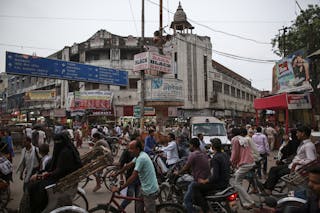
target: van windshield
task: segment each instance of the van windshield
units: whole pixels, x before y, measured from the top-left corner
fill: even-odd
[[[201,133],[205,136],[226,136],[226,131],[224,125],[221,123],[201,123],[199,124],[193,124],[193,136],[197,136],[200,132]]]

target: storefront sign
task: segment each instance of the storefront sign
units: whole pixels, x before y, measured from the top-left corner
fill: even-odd
[[[150,101],[175,101],[182,102],[184,101],[183,90],[183,85],[181,80],[175,79],[157,78],[152,79],[146,80],[146,84],[145,91],[146,95],[145,100]]]
[[[83,116],[85,114],[85,110],[74,110],[76,111],[71,111],[70,115],[73,117],[78,116]]]
[[[71,111],[83,109],[83,110],[88,109],[111,109],[111,104],[113,96],[113,93],[109,91],[91,90],[89,91],[84,91],[78,92],[78,91],[74,93],[74,98],[70,97],[71,103],[70,109]],[[72,97],[72,94],[68,94],[71,95]]]
[[[312,108],[311,104],[310,95],[308,94],[288,94],[287,100],[288,102],[288,109],[292,110],[293,109],[310,109]]]
[[[153,107],[144,107],[144,116],[155,116],[155,108]],[[139,118],[141,114],[140,111],[140,106],[134,106],[133,112],[133,116],[136,117],[138,117]]]
[[[133,71],[141,71],[143,70],[151,74],[154,73],[160,72],[165,73],[172,73],[172,70],[171,57],[166,56],[162,55],[152,52],[144,52],[142,53],[136,54],[134,57],[134,64]]]
[[[24,98],[25,101],[53,101],[56,97],[56,91],[54,90],[33,90],[35,91],[26,92]]]
[[[113,115],[112,111],[110,110],[106,111],[102,110],[96,110],[92,111],[91,117],[92,116],[109,116]]]

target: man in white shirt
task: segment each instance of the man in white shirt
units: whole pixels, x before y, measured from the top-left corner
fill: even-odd
[[[45,143],[46,136],[45,132],[41,129],[38,130],[39,135],[38,142],[38,146],[40,146],[40,145]]]
[[[119,125],[116,125],[114,129],[117,135],[118,138],[122,133],[121,129]]]
[[[292,170],[290,171],[294,171],[309,163],[317,158],[317,156],[316,149],[314,144],[311,140],[310,137],[311,133],[311,129],[305,126],[302,126],[297,129],[297,138],[302,141],[297,149],[297,153],[288,168]]]
[[[91,136],[93,139],[93,136],[98,130],[96,126],[94,126],[91,130]]]
[[[166,162],[169,167],[173,166],[173,165],[179,161],[178,146],[175,141],[175,135],[173,133],[169,133],[167,137],[168,137],[169,141],[169,142],[167,146],[161,148],[161,150],[165,152],[166,156]]]
[[[274,188],[281,176],[288,174],[293,171],[295,171],[305,165],[316,159],[317,155],[316,154],[316,149],[314,144],[310,141],[311,130],[309,127],[305,126],[299,126],[297,129],[297,137],[299,141],[301,141],[299,146],[297,150],[297,153],[292,161],[292,162],[288,167],[286,164],[277,166],[270,169],[269,176],[265,183],[264,184],[264,189],[265,187],[267,193],[271,195],[271,192]]]
[[[199,133],[197,136],[199,140],[200,144],[200,150],[206,153],[207,152],[206,145],[205,140],[204,142],[204,137],[202,133]]]
[[[25,133],[26,137],[32,138],[32,128],[28,125],[25,129]]]

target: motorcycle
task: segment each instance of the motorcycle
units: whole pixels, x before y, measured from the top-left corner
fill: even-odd
[[[258,208],[260,209],[255,209],[254,212],[268,212],[272,213],[276,212],[281,213],[288,213],[298,209],[307,202],[305,199],[300,198],[291,196],[285,197],[282,198],[278,200],[274,197],[270,197],[272,196],[265,198],[264,202],[266,205],[266,207]]]
[[[229,187],[221,191],[222,190],[216,190],[209,193],[205,198],[209,204],[209,208],[214,212],[223,213],[221,212],[233,213],[237,212],[238,207],[237,204],[238,193],[235,190],[233,186],[229,186]]]

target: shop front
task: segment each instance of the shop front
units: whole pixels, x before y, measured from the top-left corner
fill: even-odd
[[[293,127],[300,123],[301,124],[309,125],[313,125],[313,120],[314,122],[313,115],[312,106],[311,95],[310,93],[300,94],[295,94],[283,93],[281,94],[262,98],[258,98],[254,100],[254,108],[256,112],[256,124],[259,125],[259,111],[261,112],[263,109],[266,113],[268,109],[274,111],[274,118],[267,120],[270,122],[272,120],[275,126],[279,122],[283,122],[287,133],[289,131],[289,127]],[[264,119],[263,123],[268,122]]]

